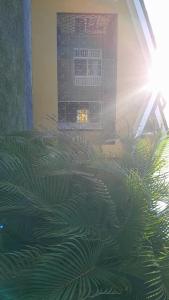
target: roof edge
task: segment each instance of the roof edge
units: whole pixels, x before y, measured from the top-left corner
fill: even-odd
[[[145,47],[147,48],[146,51],[147,52],[146,55],[151,55],[151,54],[154,50],[156,47],[155,40],[153,32],[148,15],[145,5],[143,0],[126,0],[132,19],[135,26],[136,31],[143,48],[143,42],[141,36],[142,34],[145,43],[144,48],[144,53],[145,51]]]

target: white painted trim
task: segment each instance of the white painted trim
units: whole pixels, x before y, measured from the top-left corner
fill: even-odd
[[[135,6],[136,12],[138,16],[143,33],[149,50],[151,55],[152,52],[153,54],[154,49],[154,45],[152,39],[152,35],[151,37],[149,26],[148,28],[147,22],[143,9],[141,5],[140,0],[133,0],[134,6]],[[127,0],[129,6],[132,6],[131,5],[131,0]],[[129,4],[130,1],[130,5]]]
[[[158,95],[158,93],[157,92],[153,92],[151,97],[149,101],[147,106],[146,107],[145,111],[142,117],[139,125],[136,132],[135,137],[136,138],[140,136],[140,134],[141,136],[147,123],[148,119],[149,118],[153,108]]]
[[[148,50],[146,39],[145,40],[144,34],[142,28],[140,24],[140,21],[137,15],[137,13],[136,9],[132,0],[126,0],[126,1],[129,11],[133,25],[136,35],[137,36],[140,47],[141,50],[145,61],[147,62],[145,63],[149,63],[150,58],[148,54],[149,51]]]
[[[166,133],[168,130],[168,126],[167,121],[165,124],[161,113],[159,106],[157,106],[155,113],[157,119],[158,125],[159,123],[159,128],[161,129],[163,133]],[[165,116],[164,117],[165,119]]]

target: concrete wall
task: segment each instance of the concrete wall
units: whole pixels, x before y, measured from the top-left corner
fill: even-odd
[[[56,12],[89,13],[118,13],[118,19],[117,72],[117,105],[116,103],[117,134],[127,133],[128,129],[133,127],[138,116],[140,108],[146,96],[145,89],[147,71],[147,67],[131,17],[125,0],[47,0],[32,0],[32,50],[33,80],[33,100],[34,122],[36,127],[40,126],[55,127],[54,122],[47,121],[47,116],[57,115],[57,52],[56,29]]]

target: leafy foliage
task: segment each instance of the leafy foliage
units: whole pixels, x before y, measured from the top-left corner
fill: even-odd
[[[59,133],[54,134],[33,132],[27,132],[0,137],[0,283],[0,293],[2,299],[37,300],[87,300],[91,299],[102,300],[128,300],[145,299],[160,300],[169,299],[169,259],[168,210],[158,213],[158,201],[168,197],[168,186],[165,176],[159,171],[162,164],[159,155],[154,155],[148,147],[143,144],[137,144],[133,153],[126,155],[121,161],[109,160],[82,140],[65,136]]]

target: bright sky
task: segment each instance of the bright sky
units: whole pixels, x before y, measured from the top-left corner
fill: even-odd
[[[169,47],[168,42],[169,44],[169,37],[167,36],[169,25],[169,17],[168,13],[169,9],[169,0],[144,0],[145,4],[146,5],[150,20],[152,24],[157,42],[158,44],[162,44],[166,46],[166,39],[168,39],[168,41],[167,46]]]
[[[154,33],[157,45],[157,50],[153,57],[152,78],[153,85],[162,92],[168,104],[165,112],[167,118],[169,122],[169,0],[144,0],[147,10],[149,17]]]

